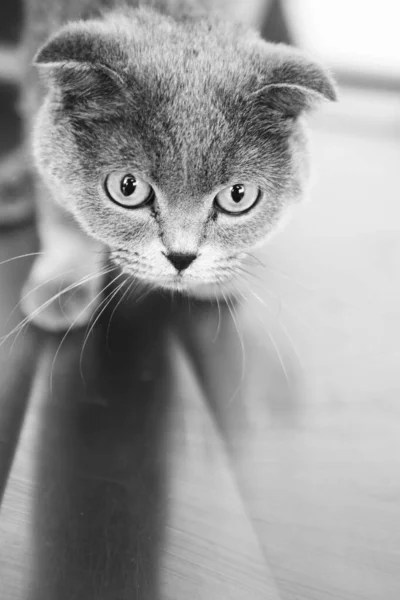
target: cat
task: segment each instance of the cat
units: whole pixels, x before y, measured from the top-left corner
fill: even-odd
[[[199,297],[228,294],[249,253],[263,245],[278,228],[289,208],[305,197],[309,176],[309,162],[304,114],[322,99],[336,100],[336,87],[327,70],[295,49],[264,41],[255,29],[225,17],[229,11],[215,10],[207,0],[148,0],[143,2],[110,0],[30,0],[26,3],[25,60],[27,67],[23,91],[23,109],[38,176],[34,191],[41,249],[22,294],[22,308],[29,319],[47,330],[56,331],[87,324],[100,302],[107,251],[115,265],[131,278],[153,286]]]

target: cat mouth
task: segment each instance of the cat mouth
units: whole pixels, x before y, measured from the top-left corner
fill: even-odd
[[[155,288],[170,290],[184,293],[206,286],[217,286],[225,284],[232,280],[235,276],[235,271],[231,264],[225,268],[221,267],[209,271],[211,272],[199,273],[189,271],[177,272],[169,274],[161,272],[154,272],[150,265],[144,265],[138,261],[134,263],[121,253],[113,252],[111,255],[113,262],[117,264],[125,274],[134,279]]]
[[[210,277],[202,277],[185,274],[179,274],[168,276],[152,276],[148,274],[144,275],[140,273],[126,265],[122,267],[123,272],[133,279],[139,281],[144,284],[149,286],[154,289],[167,290],[184,294],[194,292],[208,286],[217,287],[221,286],[229,282],[233,278],[233,274],[216,277],[211,275]]]
[[[197,277],[180,274],[168,277],[158,277],[144,276],[140,275],[135,272],[128,269],[123,270],[133,278],[137,279],[156,288],[185,293],[207,285],[219,285],[227,282],[231,277],[218,278],[212,277]]]

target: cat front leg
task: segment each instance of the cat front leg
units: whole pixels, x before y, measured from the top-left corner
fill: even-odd
[[[21,306],[25,315],[39,327],[52,332],[62,331],[87,325],[96,309],[102,301],[102,289],[107,255],[106,248],[83,232],[75,221],[44,192],[38,200],[38,230],[41,248],[41,253],[35,261],[27,281],[22,291]]]

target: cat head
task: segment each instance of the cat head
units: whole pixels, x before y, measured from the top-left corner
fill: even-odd
[[[68,24],[38,51],[35,62],[47,85],[47,95],[36,121],[34,147],[37,164],[55,199],[71,212],[88,233],[108,246],[115,260],[136,277],[172,289],[189,289],[201,284],[222,282],[233,277],[245,253],[265,242],[278,225],[287,208],[302,199],[308,178],[308,161],[302,115],[322,99],[335,100],[335,88],[329,75],[318,65],[291,48],[267,43],[249,29],[211,17],[188,17],[178,21],[148,9],[111,12],[99,19]]]

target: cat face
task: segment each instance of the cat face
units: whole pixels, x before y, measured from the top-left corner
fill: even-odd
[[[134,276],[166,288],[189,289],[208,283],[221,283],[233,277],[246,253],[266,241],[281,219],[287,207],[301,199],[307,181],[308,165],[305,134],[300,114],[320,97],[335,98],[331,80],[320,68],[289,49],[264,43],[253,33],[214,19],[200,17],[179,21],[144,9],[106,14],[102,20],[69,25],[48,42],[37,54],[36,63],[48,82],[48,93],[37,119],[34,138],[37,163],[56,200],[64,205],[91,235],[108,245],[115,260]]]

